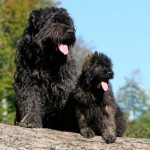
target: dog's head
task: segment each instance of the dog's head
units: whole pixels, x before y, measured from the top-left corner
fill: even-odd
[[[112,63],[110,59],[105,55],[101,53],[95,52],[96,53],[87,56],[83,65],[82,72],[84,79],[84,80],[88,86],[95,88],[102,89],[105,91],[109,90],[108,89],[108,83],[110,79],[112,79],[114,74],[112,70]]]
[[[27,27],[24,32],[24,35],[29,35],[33,40],[40,48],[46,50],[48,54],[50,52],[48,51],[53,51],[57,53],[59,52],[60,53],[64,55],[66,55],[68,54],[70,49],[74,44],[76,39],[75,34],[75,30],[73,21],[67,12],[66,9],[62,8],[51,7],[47,7],[47,8],[35,10],[31,12],[28,23]]]

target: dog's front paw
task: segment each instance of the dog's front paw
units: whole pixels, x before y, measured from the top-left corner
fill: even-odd
[[[30,117],[27,115],[20,121],[22,122],[19,122],[15,125],[19,125],[20,127],[31,128],[42,128],[42,124],[39,118],[38,120],[37,117],[35,120],[35,117]]]
[[[95,135],[94,131],[90,128],[83,128],[80,130],[80,134],[84,137],[87,138],[91,138],[95,136]]]
[[[35,123],[31,122],[20,122],[19,125],[20,127],[31,128],[42,128],[42,125],[40,124]]]
[[[103,134],[102,137],[107,144],[112,143],[116,141],[116,135],[112,134]]]

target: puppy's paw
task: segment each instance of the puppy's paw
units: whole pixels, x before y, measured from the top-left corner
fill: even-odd
[[[95,136],[95,135],[94,131],[90,128],[83,128],[80,130],[80,134],[84,137],[87,138],[91,138]]]
[[[102,137],[107,144],[112,143],[116,141],[116,135],[112,134],[103,134]]]

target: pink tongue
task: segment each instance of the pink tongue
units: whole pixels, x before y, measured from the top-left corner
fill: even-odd
[[[107,91],[108,89],[108,85],[104,80],[103,82],[102,80],[101,85],[104,91]]]
[[[68,46],[63,44],[58,44],[58,47],[61,52],[65,55],[67,55],[69,51],[68,48]]]

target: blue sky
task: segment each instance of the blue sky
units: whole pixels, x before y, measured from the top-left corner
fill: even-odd
[[[125,77],[129,77],[134,70],[140,69],[140,84],[141,88],[146,89],[144,90],[150,91],[150,34],[150,0],[122,0],[124,1],[118,0],[93,0],[95,1],[89,0],[90,1],[84,0],[61,0],[62,4],[59,6],[66,8],[74,20],[76,28],[76,33],[78,37],[81,36],[87,44],[91,47],[93,51],[97,50],[106,54],[112,59],[113,63],[113,68],[115,73],[115,77],[111,82],[115,93],[118,91],[119,87],[123,86],[125,82]]]

